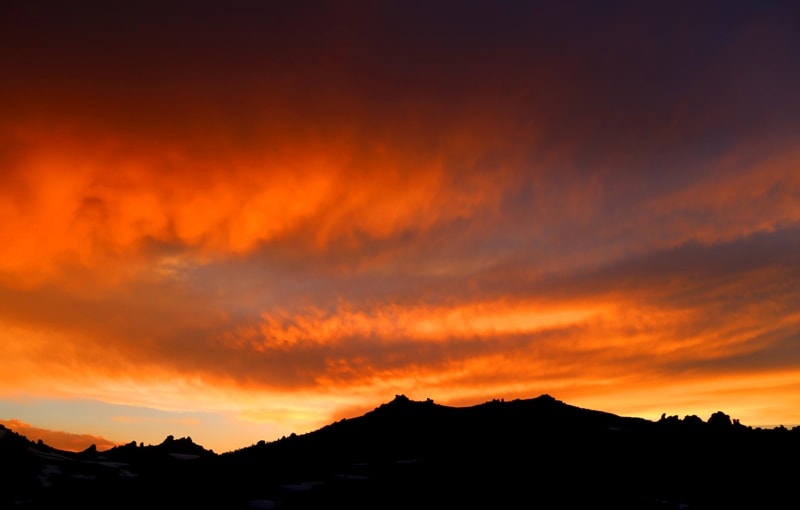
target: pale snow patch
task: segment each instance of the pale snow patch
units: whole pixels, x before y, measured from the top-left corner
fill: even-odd
[[[193,460],[198,459],[201,457],[199,455],[189,454],[173,453],[168,454],[174,458],[182,460]]]
[[[119,462],[103,461],[95,463],[105,467],[114,468],[120,468],[128,466],[128,464]]]
[[[70,461],[74,459],[56,453],[48,452],[44,452],[32,447],[28,447],[27,450],[29,452],[37,455],[40,457],[51,460],[64,461]]]
[[[49,487],[53,484],[49,481],[49,477],[53,475],[61,474],[61,470],[58,466],[52,465],[45,465],[42,469],[40,473],[37,477],[40,481],[44,487]]]

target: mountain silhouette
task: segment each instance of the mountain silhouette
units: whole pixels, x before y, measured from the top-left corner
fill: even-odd
[[[340,420],[312,432],[248,446],[219,455],[185,438],[168,437],[160,444],[147,446],[133,442],[101,452],[91,447],[79,453],[59,451],[0,427],[0,508],[143,508],[342,508],[614,508],[800,508],[795,488],[799,473],[800,428],[752,429],[718,411],[706,421],[696,416],[663,416],[657,422],[571,406],[548,395],[526,400],[495,400],[471,407],[450,407],[400,396],[358,417]]]

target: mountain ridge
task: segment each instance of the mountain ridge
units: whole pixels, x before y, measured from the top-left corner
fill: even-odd
[[[793,481],[800,473],[797,467],[782,468],[781,459],[800,455],[800,428],[752,429],[718,411],[705,421],[696,416],[663,416],[658,422],[576,407],[546,394],[530,399],[494,400],[463,408],[440,405],[431,400],[414,401],[402,394],[357,417],[341,419],[315,430],[218,454],[186,438],[168,437],[155,446],[133,442],[103,451],[91,447],[81,452],[63,452],[0,427],[0,504],[0,508],[53,508],[67,504],[90,508],[136,508],[156,502],[158,507],[183,508],[191,504],[214,508],[314,508],[333,505],[351,508],[468,506],[513,507],[534,497],[543,507],[686,508],[715,508],[784,503],[783,498],[794,498]],[[558,490],[567,481],[574,486],[572,491]],[[711,481],[709,472],[723,481]]]
[[[261,440],[257,444],[270,444],[289,437],[309,435],[336,425],[338,423],[354,420],[379,414],[388,410],[411,409],[415,407],[429,408],[430,406],[450,412],[461,412],[486,408],[502,404],[519,405],[538,405],[540,411],[545,410],[545,405],[560,406],[564,409],[570,409],[572,413],[588,413],[585,415],[604,415],[609,418],[631,420],[656,423],[665,421],[676,422],[689,421],[693,423],[711,423],[719,418],[729,421],[735,425],[740,426],[739,420],[731,419],[722,411],[715,411],[706,421],[695,415],[687,415],[682,419],[675,415],[663,414],[660,420],[655,421],[639,417],[617,415],[613,413],[570,405],[546,393],[538,396],[526,399],[517,398],[512,400],[494,399],[468,406],[451,406],[435,403],[433,399],[419,400],[412,400],[404,394],[397,394],[394,399],[383,403],[359,416],[342,418],[322,426],[318,429],[302,433],[294,433],[272,441]],[[172,435],[165,436],[161,443],[145,445],[135,440],[120,444],[104,450],[97,450],[96,444],[92,444],[80,452],[58,449],[40,440],[36,442],[31,438],[17,432],[13,428],[0,424],[0,440],[5,431],[23,438],[31,443],[67,454],[81,453],[85,454],[95,450],[100,453],[135,447],[149,448],[156,447],[164,448],[171,443],[175,446],[192,444],[188,448],[194,453],[198,453],[198,447],[205,453],[215,452],[193,442],[190,436],[176,438]],[[786,428],[784,424],[771,427],[754,427],[758,430]],[[223,456],[249,447],[243,446],[239,448],[219,453]],[[799,424],[792,429],[800,429]]]

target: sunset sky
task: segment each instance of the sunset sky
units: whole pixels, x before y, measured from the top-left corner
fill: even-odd
[[[570,404],[645,418],[724,411],[748,426],[800,425],[800,4],[793,2],[241,1],[77,1],[4,0],[0,10],[0,423],[58,447],[74,449],[125,442],[160,443],[166,435],[186,436],[220,453],[361,414],[400,394],[455,406],[549,394]]]

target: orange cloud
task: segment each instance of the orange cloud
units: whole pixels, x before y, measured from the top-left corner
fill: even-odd
[[[78,434],[35,427],[27,423],[14,419],[8,420],[0,420],[0,423],[17,433],[22,435],[34,441],[40,440],[52,447],[63,450],[78,452],[84,450],[93,444],[101,451],[109,449],[120,444],[101,437],[87,434]]]
[[[195,156],[183,149],[127,147],[125,143],[101,136],[91,142],[37,133],[24,133],[26,150],[20,152],[9,174],[3,177],[4,220],[0,235],[12,241],[0,259],[0,271],[7,283],[44,282],[51,278],[68,279],[69,272],[88,271],[95,279],[139,278],[148,265],[166,263],[175,255],[159,253],[158,244],[170,248],[187,263],[200,264],[216,259],[248,253],[262,244],[297,239],[305,250],[327,249],[332,244],[343,244],[357,250],[363,239],[383,239],[410,230],[423,233],[438,225],[477,214],[497,205],[502,187],[466,173],[458,177],[446,168],[450,155],[446,152],[429,159],[417,158],[381,146],[370,152],[333,142],[294,142],[278,150],[240,156],[216,155]],[[450,148],[459,158],[469,153],[468,145]]]
[[[777,362],[798,320],[790,305],[796,298],[794,289],[775,283],[794,279],[792,249],[775,245],[732,245],[730,249],[688,248],[645,258],[577,277],[568,275],[548,280],[539,277],[507,284],[499,297],[491,297],[490,288],[471,297],[459,279],[426,296],[429,306],[398,296],[380,301],[335,301],[333,306],[303,304],[237,316],[225,311],[226,302],[183,287],[159,284],[81,297],[49,290],[2,292],[6,341],[2,345],[9,387],[65,387],[66,382],[84,391],[115,378],[138,380],[145,386],[161,380],[197,380],[196,390],[209,385],[229,385],[263,391],[310,389],[407,380],[408,373],[443,387],[448,384],[469,387],[470,373],[477,387],[489,380],[527,380],[530,387],[540,383],[531,374],[572,371],[591,378],[610,373],[652,373],[723,369],[725,361],[775,348],[775,356],[762,359],[754,370],[765,370]],[[775,249],[784,253],[784,265],[776,265]],[[743,255],[748,249],[765,260]],[[413,285],[405,291],[417,294]]]

